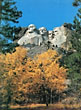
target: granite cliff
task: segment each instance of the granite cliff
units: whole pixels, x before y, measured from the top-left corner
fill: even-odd
[[[63,25],[59,27],[57,27],[52,30],[48,30],[44,27],[42,27],[38,29],[36,27],[34,24],[30,24],[28,27],[22,28],[19,30],[19,34],[15,36],[15,42],[19,43],[17,44],[26,48],[27,48],[28,52],[28,55],[32,57],[33,56],[37,54],[41,53],[49,49],[49,48],[58,50],[59,49],[63,49],[67,51],[71,49],[71,44],[70,40],[73,32],[72,32],[70,24],[69,26],[66,24]]]

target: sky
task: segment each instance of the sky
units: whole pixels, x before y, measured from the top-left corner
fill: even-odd
[[[19,24],[17,26],[27,27],[30,24],[36,24],[34,25],[38,28],[42,27],[46,27],[48,30],[52,30],[53,28],[58,27],[65,23],[72,23],[75,15],[76,15],[77,11],[77,8],[73,7],[72,4],[72,2],[75,0],[16,0],[17,4],[16,2],[16,6],[18,7],[18,10],[20,10],[24,13],[23,14],[21,18],[19,18]]]

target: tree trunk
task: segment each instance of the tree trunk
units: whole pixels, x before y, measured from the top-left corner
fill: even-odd
[[[52,103],[52,91],[51,89],[50,100],[51,105]]]
[[[46,107],[48,107],[48,103],[46,103]]]

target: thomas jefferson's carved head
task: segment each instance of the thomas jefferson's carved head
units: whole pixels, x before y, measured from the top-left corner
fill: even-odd
[[[47,33],[47,29],[45,27],[41,27],[40,29],[39,27],[39,31],[41,35],[46,35]]]

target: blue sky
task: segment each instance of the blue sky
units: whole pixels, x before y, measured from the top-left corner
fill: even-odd
[[[60,26],[66,22],[68,23],[72,23],[73,20],[75,15],[76,15],[77,9],[78,8],[73,7],[72,4],[73,0],[16,0],[17,2],[17,4],[16,4],[18,8],[19,11],[20,9],[23,13],[23,16],[19,19],[19,23],[18,26],[26,27],[30,24],[35,24],[37,28],[44,26],[45,27],[49,30],[51,30],[55,27],[56,27]]]

